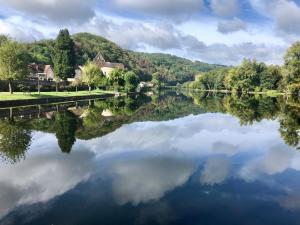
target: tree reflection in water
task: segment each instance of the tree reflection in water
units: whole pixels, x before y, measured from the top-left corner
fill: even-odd
[[[76,141],[75,134],[77,127],[77,119],[75,115],[69,111],[63,111],[65,112],[60,112],[56,113],[55,118],[55,127],[56,137],[58,141],[58,144],[60,148],[63,153],[68,153],[68,155],[71,151],[72,147]]]
[[[256,122],[260,122],[265,119],[270,120],[278,120],[280,126],[279,131],[284,141],[289,145],[295,147],[299,147],[300,138],[299,134],[300,126],[300,108],[298,102],[294,100],[287,101],[282,97],[277,98],[260,95],[242,95],[240,96],[200,92],[196,93],[181,94],[171,93],[150,96],[137,96],[95,101],[90,102],[84,106],[78,106],[64,110],[51,112],[52,117],[43,117],[26,120],[18,119],[18,122],[12,120],[0,120],[0,153],[4,159],[14,163],[25,157],[26,152],[30,146],[31,140],[31,130],[37,131],[41,131],[55,134],[59,147],[63,153],[70,153],[74,144],[76,139],[87,140],[104,136],[114,131],[123,125],[139,121],[162,121],[179,118],[184,116],[215,112],[222,113],[227,113],[239,119],[241,125],[251,125]]]
[[[240,95],[242,96],[217,94],[211,95],[206,95],[195,93],[190,94],[194,98],[194,102],[204,109],[209,110],[206,112],[217,112],[228,113],[238,118],[239,118],[241,125],[250,125],[255,122],[259,122],[264,119],[271,120],[278,120],[280,124],[280,128],[279,131],[284,141],[289,145],[298,148],[300,140],[299,132],[300,128],[300,105],[294,98],[287,101],[282,97],[277,98],[260,95],[257,96],[253,95]]]
[[[30,145],[31,141],[31,131],[23,127],[12,119],[13,120],[0,120],[0,157],[4,159],[4,160],[13,164],[14,163],[18,162],[22,159],[25,158],[26,151],[27,151]]]

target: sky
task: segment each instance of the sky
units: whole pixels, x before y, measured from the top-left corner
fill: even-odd
[[[34,0],[0,0],[0,33],[9,35],[14,38],[21,41],[31,41],[56,37],[60,29],[68,28],[71,33],[88,32],[103,36],[124,48],[137,51],[168,53],[194,60],[199,60],[204,62],[229,65],[236,65],[246,58],[256,59],[269,64],[282,64],[284,53],[291,44],[300,39],[300,0],[150,0]]]

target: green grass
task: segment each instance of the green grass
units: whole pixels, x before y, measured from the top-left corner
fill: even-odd
[[[276,97],[284,95],[285,94],[276,90],[270,90],[266,92],[267,96],[274,97]]]
[[[65,97],[84,96],[95,95],[99,95],[108,94],[106,93],[112,94],[113,92],[114,91],[94,90],[89,93],[88,91],[68,92],[42,92],[39,94],[36,92],[28,93],[16,92],[13,94],[11,94],[7,92],[0,92],[0,101],[14,100],[18,100],[37,99],[46,98]]]

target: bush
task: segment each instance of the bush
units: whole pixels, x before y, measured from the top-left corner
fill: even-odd
[[[139,82],[138,79],[137,75],[134,72],[130,71],[126,73],[125,73],[124,77],[125,83],[125,91],[128,92],[133,92],[135,91],[137,87]]]
[[[289,94],[294,98],[296,98],[300,97],[300,84],[291,84],[293,85],[288,85],[287,90],[288,90],[288,94]]]
[[[256,92],[257,93],[262,91],[262,90],[258,85],[256,88],[255,86],[254,92]]]

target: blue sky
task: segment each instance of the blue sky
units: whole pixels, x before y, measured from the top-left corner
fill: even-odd
[[[253,58],[271,64],[281,64],[284,53],[291,44],[300,39],[300,0],[170,0],[112,0],[108,1],[100,0],[9,0],[0,0],[0,33],[7,34],[21,41],[31,41],[46,38],[55,38],[60,28],[68,28],[71,33],[88,32],[101,35],[115,42],[125,48],[138,51],[169,53],[195,60],[230,65],[235,65],[239,63],[245,58]]]

